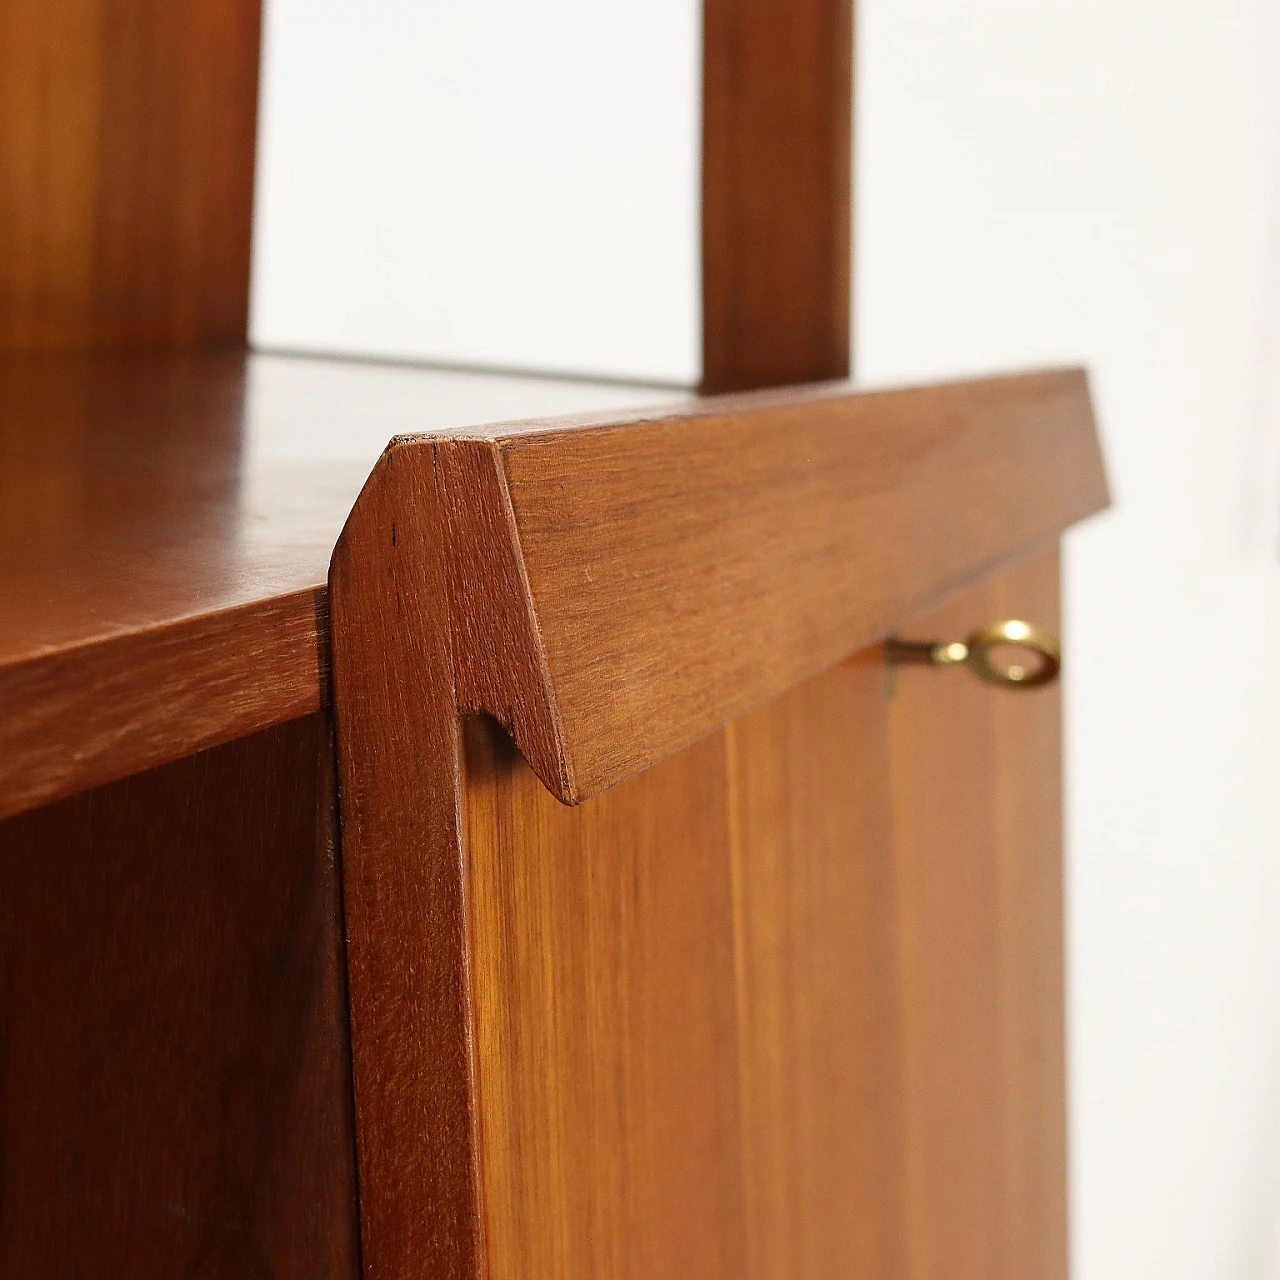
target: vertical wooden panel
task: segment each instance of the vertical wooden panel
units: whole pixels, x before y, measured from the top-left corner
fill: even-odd
[[[362,1256],[365,1276],[382,1280],[462,1280],[483,1277],[483,1224],[478,1207],[464,884],[457,787],[459,740],[445,580],[444,519],[437,491],[440,479],[434,453],[393,450],[384,455],[360,498],[361,519],[350,521],[334,554],[331,570],[332,650],[342,818],[343,879],[361,1203]],[[380,568],[362,579],[360,570],[374,564]]]
[[[354,1148],[337,877],[333,851],[330,738],[321,716],[312,716],[0,823],[0,1275],[16,1277],[264,1277],[349,1280],[358,1273]]]
[[[577,810],[559,806],[490,721],[469,723],[463,805],[468,867],[483,1210],[491,1280],[742,1276],[746,1274],[735,1035],[734,956],[728,837],[728,785],[722,739],[714,736]]]
[[[704,0],[702,240],[703,272],[703,389],[722,391],[848,376],[850,355],[851,157],[853,0]]]
[[[971,678],[967,672],[903,668],[897,674],[891,716],[895,856],[899,875],[898,917],[906,1042],[907,1140],[913,1276],[954,1280],[1063,1280],[1066,1274],[1065,1106],[1064,1100],[1060,716],[1058,686],[1032,691],[998,691]],[[1029,562],[956,599],[905,633],[958,639],[981,623],[1001,617],[1022,617],[1057,628],[1057,554]]]
[[[977,683],[967,672],[900,671],[891,686],[874,652],[833,670],[575,810],[559,807],[491,721],[469,722],[461,788],[468,908],[481,1216],[493,1280],[523,1275],[771,1280],[857,1276],[919,1280],[1060,1280],[1065,1274],[1058,717],[1056,690],[1014,694]],[[1018,568],[918,624],[957,635],[998,614],[1027,614],[1054,626],[1056,567],[1052,560]]]
[[[492,721],[469,721],[462,788],[477,1068],[482,1208],[492,1278],[712,1279],[906,1275],[903,1120],[886,703],[882,673],[875,657],[830,672],[575,810],[557,805]]]
[[[0,349],[21,350],[86,346],[158,346],[208,342],[243,343],[246,334],[261,0],[205,0],[177,5],[166,0],[8,0],[0,9]]]
[[[809,682],[724,731],[732,781],[730,854],[735,890],[741,1101],[747,1229],[752,1278],[869,1276],[887,1280],[906,1275],[902,1065],[894,904],[898,892],[892,855],[888,738],[883,673],[874,653]]]

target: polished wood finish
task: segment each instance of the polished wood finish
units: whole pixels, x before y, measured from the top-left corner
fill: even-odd
[[[957,1280],[1064,1280],[1067,1275],[1061,750],[1059,686],[1040,691],[994,691],[965,673],[900,668],[896,671],[889,720],[905,1053],[903,1087],[908,1104],[907,1161],[913,1276]],[[991,580],[903,630],[919,637],[965,635],[985,618],[1028,616],[1055,630],[1058,625],[1058,563],[1052,551]]]
[[[449,690],[437,681],[394,755],[402,799],[392,812],[369,813],[371,779],[393,739],[366,717],[356,718],[344,776],[358,810],[347,812],[347,874],[355,1047],[367,1275],[806,1277],[861,1275],[918,1280],[1061,1280],[1065,1272],[1058,690],[1000,694],[961,671],[886,671],[875,649],[825,672],[579,808],[559,806],[491,718],[464,718],[458,773],[448,776],[454,722],[427,727]],[[903,625],[906,634],[962,634],[993,614],[1028,612],[1056,625],[1056,557],[1050,553],[956,596],[940,612]],[[394,647],[377,676],[389,702],[412,676]],[[369,860],[359,840],[371,822],[393,837]],[[415,632],[423,620],[402,596],[398,624]],[[443,655],[417,649],[420,672]]]
[[[519,1277],[799,1277],[904,1275],[901,1080],[894,970],[893,869],[887,841],[889,796],[883,675],[873,658],[833,670],[590,802],[574,810],[557,805],[492,721],[469,724],[462,790],[469,892],[484,1226],[491,1280]]]
[[[370,521],[375,501],[385,526],[375,538],[403,592],[420,591],[417,562],[438,549],[396,527],[397,513],[427,502],[441,502],[457,703],[465,711],[487,711],[506,725],[544,783],[563,801],[580,803],[885,633],[895,622],[1104,505],[1105,491],[1084,375],[1055,372],[899,391],[858,392],[842,384],[695,402],[677,413],[496,427],[468,438],[442,435],[395,441],[370,480],[368,509],[356,508],[355,523]],[[380,496],[399,484],[399,500]]]
[[[891,393],[828,387],[594,418],[467,428],[466,423],[549,411],[515,378],[460,405],[423,372],[220,355],[12,357],[0,372],[0,816],[0,849],[0,1270],[32,1275],[139,1274],[419,1277],[1048,1277],[1064,1276],[1057,704],[1053,691],[1007,700],[954,674],[885,673],[867,642],[1055,535],[1105,500],[1083,376],[1060,372]],[[258,0],[166,7],[152,0],[18,0],[0,20],[0,182],[13,207],[0,222],[0,350],[244,343]],[[707,3],[704,198],[705,385],[732,390],[848,373],[851,3]],[[969,592],[918,625],[968,627],[1000,611],[1051,610],[1050,562]],[[326,608],[332,604],[351,1030],[345,1018],[327,725]],[[356,502],[323,584],[328,551],[378,448],[403,430]],[[602,406],[621,391],[579,388]]]
[[[0,350],[244,343],[246,333],[257,98],[260,0],[198,0],[177,5],[160,0],[8,0],[0,10],[0,311]]]
[[[546,418],[480,430],[458,425],[502,418],[517,407],[555,411],[643,398],[651,389],[273,357],[211,354],[42,355],[0,358],[0,817],[319,709],[325,696],[326,565],[341,524],[388,436],[415,429],[480,440],[450,449],[471,477],[449,492],[489,485],[484,521],[453,561],[456,579],[477,555],[506,555],[500,590],[458,613],[483,631],[488,611],[505,607],[504,644],[523,636],[523,666],[488,661],[491,630],[473,637],[465,704],[511,722],[541,773],[566,798],[588,795],[872,638],[896,615],[949,584],[959,546],[940,513],[914,519],[955,470],[984,520],[954,500],[954,518],[989,538],[960,574],[976,572],[1033,536],[1049,536],[1088,507],[1054,507],[1095,462],[1083,384],[1076,375],[1045,375],[920,391],[858,394],[835,388],[596,415],[594,429]],[[929,559],[940,579],[918,599],[893,598],[890,563],[879,567],[860,532],[869,519],[884,535],[898,518],[893,557]],[[644,577],[690,530],[668,520],[695,467],[709,493],[697,556],[672,559],[666,580]],[[632,699],[616,699],[608,732],[582,735],[606,686],[594,683],[591,645],[624,639],[611,680],[628,682]],[[658,700],[715,673],[744,675],[721,706],[662,707]],[[757,573],[792,611],[745,633],[742,590]],[[521,572],[548,598],[543,614],[567,601],[576,610],[532,640]],[[555,675],[560,728],[531,737],[521,722],[546,713],[541,662]],[[800,598],[787,553],[825,565],[823,597]],[[628,587],[629,631],[613,632],[606,577],[647,586],[648,598]],[[811,626],[820,612],[849,607],[829,598],[856,580],[858,591],[836,631]],[[562,500],[555,471],[579,455],[591,474]],[[873,485],[886,501],[909,467],[917,485],[886,506],[857,506]],[[1024,481],[1032,487],[1023,506],[993,506],[989,496]],[[803,451],[843,440],[825,471],[814,470]],[[520,565],[503,518],[505,489],[515,505]],[[710,638],[663,675],[700,626]],[[751,519],[776,532],[768,541],[747,537]],[[584,563],[598,579],[596,591],[579,590]],[[965,450],[983,450],[986,470],[967,466]],[[717,448],[741,455],[720,475]],[[780,531],[806,537],[787,552]],[[662,713],[635,733],[630,719]]]
[[[1066,1273],[1058,693],[998,694],[960,673],[902,672],[891,691],[875,651],[818,677],[578,810],[557,806],[492,720],[468,723],[462,784],[484,1237],[490,1277],[910,1277],[914,1280],[1064,1280]],[[960,596],[918,627],[961,634],[995,612],[1031,611],[1056,626],[1057,559],[1050,554]]]
[[[338,734],[344,894],[365,1276],[395,1280],[478,1280],[483,1274],[482,1224],[477,1214],[472,1049],[463,958],[467,949],[458,813],[458,728],[446,576],[444,517],[431,450],[389,450],[335,550],[331,579],[335,725]]]
[[[703,11],[702,268],[703,314],[703,391],[716,392],[849,376],[850,364],[851,153],[853,25],[853,0],[705,0]]]
[[[354,1147],[328,728],[315,715],[0,823],[0,1271],[7,1276],[264,1276],[352,1280],[359,1272]]]
[[[855,1199],[881,1207],[875,1180],[908,1156],[901,1133],[856,1172],[847,1168],[848,1098],[829,1098],[829,1064],[879,1047],[859,1039],[883,1013],[871,994],[825,1026],[837,989],[820,980],[794,1030],[799,1058],[779,1061],[776,1036],[798,982],[861,965],[823,904],[850,903],[857,886],[808,882],[794,863],[823,831],[842,860],[850,831],[880,832],[881,820],[829,786],[845,769],[869,770],[855,794],[896,794],[886,720],[789,728],[794,687],[932,602],[985,577],[1105,500],[1083,378],[1045,374],[905,392],[863,393],[828,387],[700,402],[679,413],[521,424],[393,441],[369,479],[335,550],[330,595],[365,1269],[370,1276],[517,1274],[522,1265],[555,1273],[651,1274],[734,1275],[750,1260],[789,1256],[799,1275],[852,1247],[895,1257],[903,1235],[867,1222],[850,1245],[830,1207],[803,1208],[808,1188],[836,1181]],[[471,730],[469,764],[460,758],[458,715],[484,711],[508,725],[534,773],[560,800],[579,801],[712,730],[715,736],[569,814],[516,775],[525,767]],[[768,953],[790,891],[814,948],[780,971]],[[740,765],[799,736],[793,776],[765,758],[737,782],[723,772],[732,742]],[[736,885],[726,842],[750,851],[770,812],[794,853],[740,852]],[[728,719],[786,693],[757,737],[722,728]],[[860,1058],[848,1068],[878,1115],[888,1083]],[[771,1161],[817,1124],[812,1149],[778,1168]],[[853,705],[837,684],[812,693],[812,707]],[[618,1043],[601,1041],[607,1009],[616,1012]],[[734,1011],[740,985],[758,1012]],[[759,1115],[734,1119],[743,1096]],[[653,920],[634,919],[651,895]],[[771,787],[767,813],[751,807]]]
[[[653,389],[232,353],[104,354],[0,356],[0,817],[318,710],[325,700],[327,565],[343,521],[381,449],[396,432],[507,418],[515,411],[553,412],[643,400]]]

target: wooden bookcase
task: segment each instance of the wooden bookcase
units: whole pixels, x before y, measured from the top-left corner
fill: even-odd
[[[1085,378],[1072,369],[880,391],[848,383],[852,4],[708,0],[704,9],[704,392],[653,401],[653,390],[253,354],[244,348],[259,16],[257,4],[19,0],[5,15],[0,68],[0,385],[0,1271],[8,1276],[554,1277],[1061,1279],[1066,1275],[1059,695],[1056,685],[1007,693],[953,671],[886,665],[884,638],[956,640],[996,617],[1058,627],[1058,535],[1107,501]]]

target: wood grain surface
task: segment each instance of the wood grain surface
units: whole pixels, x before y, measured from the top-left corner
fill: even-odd
[[[175,5],[162,0],[5,0],[0,15],[0,350],[119,346],[171,346],[207,342],[243,345],[246,333],[258,77],[260,0],[209,0]]]
[[[805,1277],[902,1275],[900,1048],[893,985],[893,879],[887,844],[889,794],[882,674],[874,661],[831,671],[579,808],[558,806],[491,720],[468,722],[463,788],[485,1224],[491,1277]]]
[[[850,362],[851,161],[853,0],[705,0],[703,7],[702,256],[703,339],[703,391],[717,392],[849,376]]]
[[[326,696],[326,575],[334,544],[361,485],[388,440],[398,432],[449,427],[510,416],[637,403],[653,389],[234,353],[79,353],[0,356],[0,817],[317,710]]]
[[[719,742],[729,786],[727,861],[734,892],[735,994],[744,1194],[743,1229],[752,1277],[907,1276],[904,1126],[908,1106],[904,1088],[899,939],[895,925],[899,886],[891,845],[893,784],[889,759],[884,671],[874,650],[800,686],[713,736]]]
[[[333,817],[331,735],[315,715],[0,823],[0,1273],[8,1277],[295,1277],[299,1280],[353,1280],[359,1273],[352,1108]]]
[[[679,412],[611,420],[498,426],[471,438],[438,436],[396,441],[387,455],[431,451],[445,504],[457,695],[462,710],[489,712],[506,725],[544,783],[567,803],[592,796],[872,641],[913,613],[1104,505],[1106,494],[1085,378],[1072,370],[876,393],[839,384],[698,401]]]
[[[316,710],[324,700],[326,572],[337,534],[379,452],[393,434],[427,430],[454,442],[466,475],[446,490],[459,522],[474,522],[477,542],[456,538],[455,566],[488,556],[502,574],[454,573],[454,595],[483,582],[452,616],[459,628],[479,628],[460,652],[473,654],[462,705],[490,710],[511,724],[541,774],[564,797],[581,797],[751,704],[667,712],[631,734],[649,699],[666,691],[668,653],[635,649],[645,630],[612,630],[608,574],[632,607],[648,596],[677,649],[703,627],[710,643],[692,668],[670,667],[673,684],[746,666],[756,673],[733,695],[761,699],[883,630],[871,550],[841,513],[886,485],[866,510],[878,532],[901,520],[893,554],[905,559],[913,550],[945,580],[970,529],[987,536],[987,561],[1015,548],[1029,532],[1052,533],[1100,499],[1083,382],[1071,375],[1049,375],[912,392],[852,393],[845,388],[779,392],[567,419],[542,416],[485,429],[465,425],[512,415],[635,403],[653,389],[262,356],[204,355],[47,355],[0,358],[0,816]],[[847,619],[834,647],[821,650],[816,596],[790,637],[756,630],[740,593],[756,576],[794,598],[805,582],[853,583],[855,605],[873,616]],[[604,689],[582,665],[603,633],[614,686],[632,685],[613,725],[576,760],[563,743],[577,703],[569,696],[560,730],[548,716],[550,678],[578,680],[588,701]],[[720,530],[708,519],[687,582],[626,576],[660,556],[684,471],[699,466],[705,509],[737,512]],[[541,642],[531,648],[529,582],[575,609],[571,632],[546,632],[562,668],[541,673]],[[944,511],[914,520],[909,505],[945,488],[952,467],[977,505],[948,530]],[[923,485],[893,508],[886,487],[911,474]],[[556,472],[579,454],[593,474],[581,486]],[[1092,478],[1078,505],[1053,506],[1085,470]],[[1006,497],[1025,474],[1036,495],[1019,508]],[[627,500],[621,466],[639,467],[635,502]],[[766,534],[732,544],[755,512]],[[728,550],[729,578],[718,579],[707,557]],[[543,715],[543,729],[527,733],[518,709]],[[820,470],[806,450],[831,447],[831,466]],[[573,542],[572,557],[556,561],[553,538]],[[489,652],[495,634],[524,654]],[[717,473],[715,440],[735,451]],[[462,462],[466,450],[489,450],[489,461]],[[508,501],[518,502],[525,526],[515,530]],[[540,546],[548,586],[534,581]],[[506,609],[500,629],[480,610]],[[859,472],[841,486],[840,460]],[[813,572],[792,574],[788,554]]]
[[[913,671],[889,682],[876,653],[838,660],[1103,504],[1105,492],[1084,379],[1069,373],[863,397],[830,388],[692,406],[681,414],[638,414],[396,441],[373,472],[335,552],[331,588],[364,1258],[370,1278],[822,1278],[1061,1280],[1065,1272],[1057,690],[1024,694],[1006,711],[993,690]],[[807,0],[799,6],[705,5],[704,379],[716,391],[846,373],[849,347],[849,4]],[[1052,620],[1057,567],[1050,560],[921,621],[969,631],[995,606]]]
[[[1061,740],[1060,687],[1021,693],[996,692],[961,672],[902,667],[896,674],[890,717],[895,862],[900,888],[897,926],[903,967],[904,1087],[909,1104],[908,1173],[913,1276],[969,1280],[1063,1280],[1067,1277]],[[1055,552],[1025,562],[902,630],[913,639],[967,635],[982,619],[1024,617],[1058,630],[1058,564]]]
[[[343,885],[365,1276],[387,1280],[478,1280],[484,1275],[482,1224],[477,1216],[472,1045],[467,1003],[465,898],[460,866],[457,802],[457,719],[446,576],[444,516],[432,451],[389,451],[376,468],[334,554],[331,575],[334,700],[339,763]]]
[[[1058,692],[1000,693],[962,673],[902,672],[891,687],[875,651],[831,670],[578,809],[558,806],[491,719],[467,721],[462,789],[482,1221],[490,1277],[910,1277],[914,1280],[1060,1280],[1065,1274]],[[919,622],[920,631],[962,635],[995,613],[1029,613],[1056,626],[1056,560],[1025,564]]]
[[[969,912],[1005,910],[952,875],[942,904],[906,899],[886,941],[883,897],[957,843],[982,866],[1018,846],[988,843],[987,802],[1011,784],[988,769],[1024,769],[1026,825],[1056,818],[1057,777],[1022,758],[1057,747],[1053,736],[1009,722],[1007,756],[972,758],[973,804],[896,840],[896,808],[928,801],[898,776],[890,710],[871,712],[883,686],[857,666],[786,691],[917,612],[1043,543],[1105,499],[1084,378],[1067,372],[884,394],[828,388],[759,393],[672,412],[406,438],[393,443],[372,473],[335,550],[330,586],[364,1263],[370,1277],[514,1275],[817,1275],[845,1260],[932,1279],[927,1227],[910,1225],[952,1192],[937,1167],[985,1179],[993,1168],[911,1128],[935,1123],[902,1102],[879,1054],[931,1073],[954,1049],[1001,1097],[1038,1098],[1052,1087],[991,1072],[1032,1070],[1061,1044],[1029,1021],[1027,1059],[1004,1056],[1024,1010],[966,1039],[930,983],[1006,999],[990,954],[969,948]],[[1020,1232],[1044,1249],[1043,1194],[1026,1204],[988,1179],[952,1226],[972,1232]],[[1039,1110],[991,1140],[1008,1164],[1061,1177]],[[482,710],[507,718],[528,764],[473,723],[461,763],[457,715]],[[577,801],[711,730],[711,737],[570,812],[536,786]],[[852,864],[857,833],[892,863]],[[1056,928],[1053,904],[1036,900],[1037,927]],[[963,738],[977,703],[958,703]],[[844,934],[837,904],[862,926]],[[725,721],[767,702],[743,727]]]

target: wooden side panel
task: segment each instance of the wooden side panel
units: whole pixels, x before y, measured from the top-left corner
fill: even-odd
[[[331,578],[333,675],[340,770],[344,894],[365,1275],[383,1280],[478,1280],[482,1247],[474,1162],[472,1069],[465,964],[466,937],[457,796],[458,733],[436,460],[431,452],[387,452],[362,495],[362,520],[350,522],[334,555]],[[376,565],[380,569],[357,581],[358,570]]]
[[[1065,1268],[1057,694],[994,691],[962,673],[900,672],[892,695],[875,653],[838,667],[576,810],[559,807],[490,720],[469,722],[462,780],[481,1210],[491,1277],[692,1277],[1060,1280]],[[965,631],[1000,609],[1054,620],[1053,565],[1016,570],[998,585],[964,595],[935,621]]]
[[[359,1271],[353,1132],[337,876],[333,850],[330,736],[321,717],[312,716],[0,823],[0,1274],[16,1277],[258,1277],[351,1280]]]
[[[704,7],[702,230],[703,282],[703,387],[710,392],[848,376],[850,356],[850,246],[853,1],[841,0],[706,0]]]
[[[178,4],[165,0],[5,0],[0,15],[0,351],[89,346],[142,346],[244,341],[246,332],[261,0],[208,0]]]
[[[978,683],[965,672],[902,668],[897,672],[891,717],[895,857],[900,883],[898,915],[907,1055],[905,1082],[910,1108],[908,1184],[914,1275],[952,1280],[1063,1280],[1067,1274],[1062,914],[1060,701],[1057,687],[1008,694]],[[910,637],[960,636],[990,618],[1025,617],[1056,630],[1058,618],[1057,554],[1026,562],[905,630]]]

